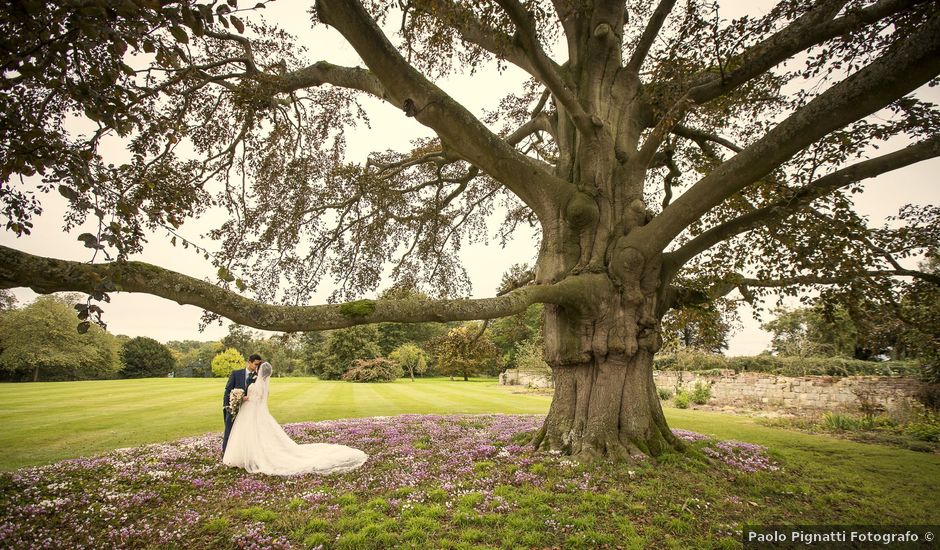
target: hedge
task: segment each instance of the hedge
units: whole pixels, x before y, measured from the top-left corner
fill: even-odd
[[[752,356],[725,357],[720,355],[682,352],[678,354],[663,355],[654,358],[654,369],[661,370],[712,371],[708,374],[718,374],[718,369],[729,369],[737,372],[763,372],[786,376],[826,375],[832,376],[872,375],[881,376],[908,376],[915,377],[921,375],[921,366],[914,362],[898,361],[877,362],[835,357],[782,357],[766,355]]]

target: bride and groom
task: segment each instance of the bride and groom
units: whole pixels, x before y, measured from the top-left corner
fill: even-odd
[[[243,468],[249,472],[273,475],[291,475],[307,473],[324,474],[352,470],[362,465],[369,456],[362,451],[342,445],[318,443],[299,445],[291,439],[268,411],[269,382],[273,369],[271,363],[263,362],[259,355],[253,354],[248,359],[246,367],[232,372],[225,387],[223,406],[225,427],[222,446],[224,465]],[[245,392],[245,397],[234,416],[228,408],[230,396],[237,388]]]

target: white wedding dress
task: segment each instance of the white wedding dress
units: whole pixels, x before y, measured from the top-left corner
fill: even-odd
[[[359,467],[368,459],[368,455],[360,450],[343,445],[319,443],[307,444],[298,444],[291,439],[269,412],[267,402],[270,376],[272,369],[271,364],[265,363],[260,366],[260,376],[258,382],[251,384],[248,389],[248,400],[242,404],[235,418],[230,437],[223,458],[223,463],[229,466],[243,468],[249,472],[273,475],[292,475],[308,473],[324,474],[348,471]]]

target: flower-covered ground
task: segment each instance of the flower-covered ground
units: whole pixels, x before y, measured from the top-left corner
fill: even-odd
[[[581,464],[556,454],[535,452],[526,443],[544,418],[536,415],[406,415],[286,425],[286,429],[296,441],[341,443],[363,449],[371,458],[357,471],[328,476],[275,477],[249,474],[220,464],[218,434],[129,449],[0,474],[0,548],[351,548],[560,548],[737,547],[741,525],[793,519],[827,521],[803,490],[793,490],[796,475],[759,445],[715,440],[693,432],[674,430],[691,447],[689,452],[633,464],[606,462]]]

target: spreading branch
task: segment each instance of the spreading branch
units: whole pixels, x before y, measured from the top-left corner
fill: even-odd
[[[119,262],[90,264],[37,256],[0,245],[0,254],[5,260],[0,266],[0,288],[28,287],[39,293],[74,291],[95,294],[114,291],[152,294],[183,304],[194,305],[226,317],[237,323],[259,329],[288,332],[336,329],[362,324],[382,322],[447,322],[498,318],[523,312],[529,305],[539,302],[573,305],[570,289],[584,286],[586,278],[579,281],[573,279],[553,285],[529,285],[495,298],[415,301],[405,300],[384,300],[308,306],[270,305],[253,300],[207,282],[143,262]]]
[[[398,108],[402,108],[402,103],[395,103],[388,95],[379,79],[368,70],[358,67],[346,67],[335,65],[325,61],[320,61],[309,66],[282,75],[266,77],[273,83],[275,91],[279,93],[288,93],[307,88],[328,84],[349,89],[354,89],[368,93],[378,98],[391,102]]]
[[[726,94],[796,54],[832,38],[846,34],[918,4],[927,0],[883,0],[865,8],[849,11],[841,17],[834,18],[846,4],[846,0],[831,0],[820,2],[805,14],[771,36],[750,48],[738,57],[738,62],[735,70],[717,75],[707,69],[691,79],[693,84],[689,91],[690,97],[697,103],[703,103],[720,96]]]
[[[319,0],[316,5],[318,14],[322,21],[337,28],[358,53],[370,70],[379,79],[393,103],[412,108],[405,113],[414,116],[418,121],[432,129],[470,163],[479,167],[504,185],[544,219],[550,219],[559,198],[564,201],[575,191],[573,186],[543,169],[535,160],[529,158],[495,135],[465,108],[428,80],[406,61],[390,42],[359,2],[332,0]]]
[[[940,138],[933,138],[907,147],[898,151],[860,162],[828,174],[796,190],[790,195],[779,199],[763,207],[752,210],[738,217],[718,225],[704,232],[674,251],[665,255],[664,262],[672,270],[676,270],[694,257],[715,245],[737,235],[782,220],[806,207],[815,200],[837,190],[859,182],[921,161],[940,156]]]
[[[679,286],[670,286],[665,293],[664,304],[666,308],[680,308],[705,304],[727,295],[736,290],[746,297],[753,297],[750,288],[783,288],[804,285],[844,285],[863,279],[890,277],[910,277],[928,280],[929,274],[913,270],[901,269],[903,270],[874,270],[836,275],[801,275],[776,279],[758,279],[745,277],[739,274],[730,274],[717,283],[705,290],[695,289]],[[933,276],[934,282],[940,284],[940,277]]]
[[[450,0],[434,0],[433,9],[421,11],[434,18],[443,24],[452,25],[464,41],[480,47],[499,58],[515,65],[534,77],[538,77],[538,72],[534,65],[521,47],[514,43],[512,37],[487,25],[482,21],[470,10],[461,6]]]
[[[878,110],[934,78],[940,71],[940,12],[935,12],[918,30],[901,40],[896,46],[868,65],[824,92],[796,111],[761,138],[702,178],[647,225],[635,231],[629,238],[637,248],[651,255],[662,249],[693,222],[726,199],[764,176],[798,152],[831,132]]]
[[[518,30],[521,44],[537,72],[536,76],[550,91],[567,112],[578,129],[584,136],[591,136],[594,132],[594,126],[589,115],[584,109],[577,96],[564,81],[561,75],[560,69],[545,53],[538,39],[534,21],[522,5],[516,0],[498,0]]]
[[[744,149],[728,139],[718,135],[702,130],[690,127],[680,124],[676,124],[671,130],[673,134],[693,141],[703,148],[703,145],[708,142],[716,143],[725,147],[736,153],[740,152]]]
[[[637,45],[629,61],[626,66],[626,70],[634,74],[638,73],[661,29],[663,24],[676,3],[676,0],[661,0],[651,16]]]

